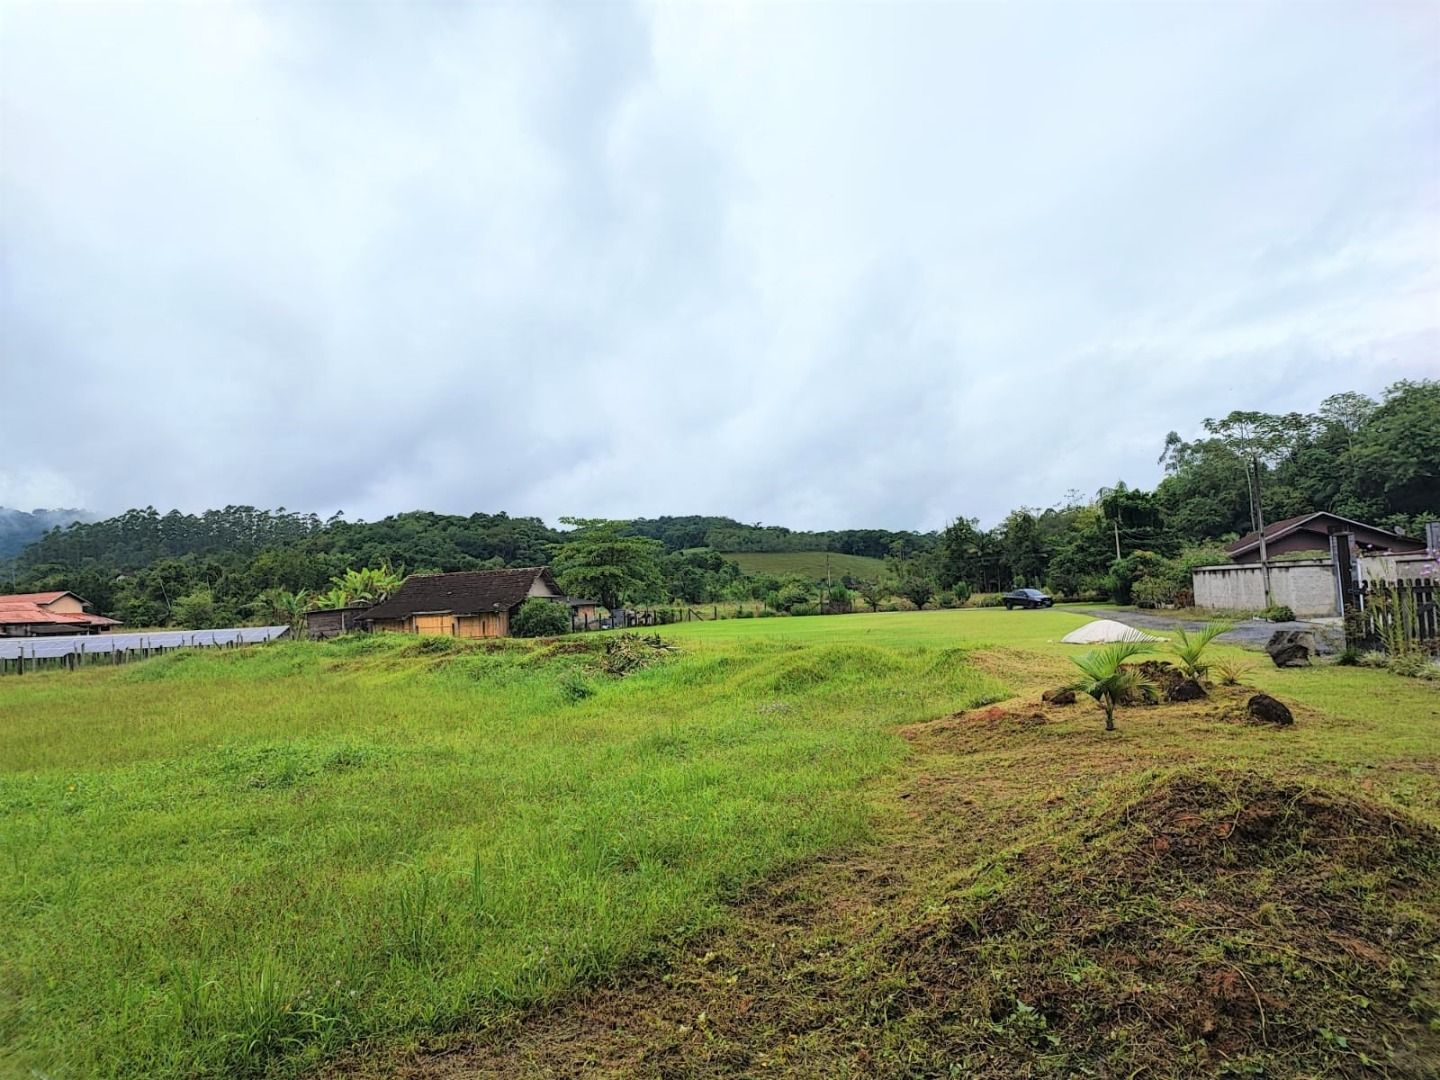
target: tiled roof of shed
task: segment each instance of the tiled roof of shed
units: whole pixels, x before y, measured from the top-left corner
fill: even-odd
[[[412,614],[445,612],[460,615],[506,610],[525,600],[538,576],[558,595],[561,591],[547,567],[528,567],[524,568],[410,576],[394,594],[365,613],[364,618],[377,620],[402,619]]]

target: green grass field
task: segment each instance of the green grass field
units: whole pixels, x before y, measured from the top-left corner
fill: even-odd
[[[739,564],[745,574],[766,574],[780,576],[791,574],[801,575],[817,581],[824,580],[827,572],[827,552],[781,552],[777,553],[724,553],[724,557]],[[829,571],[836,581],[847,575],[860,580],[877,580],[886,569],[882,559],[863,556],[835,553],[828,553]]]
[[[485,1028],[651,958],[732,917],[730,904],[759,882],[824,853],[864,849],[895,815],[890,801],[915,759],[902,728],[1054,685],[1069,671],[1061,636],[1085,618],[1062,610],[1012,613],[994,609],[683,624],[664,632],[681,651],[620,680],[596,668],[601,634],[556,645],[378,637],[177,654],[121,668],[0,679],[0,917],[7,935],[0,961],[0,1075],[167,1077],[296,1074],[360,1043],[382,1047],[420,1035]],[[1359,784],[1432,823],[1440,822],[1440,697],[1431,686],[1362,668],[1277,671],[1257,666],[1248,679],[1325,717],[1299,725],[1281,741],[1244,727],[1158,742],[1141,716],[1122,713],[1116,745],[1150,761],[1173,745],[1236,767],[1281,768]],[[1042,754],[996,758],[997,769],[1067,761],[1066,738],[1091,745],[1099,714],[1079,705]],[[1035,798],[1063,781],[1050,775],[1035,784]]]

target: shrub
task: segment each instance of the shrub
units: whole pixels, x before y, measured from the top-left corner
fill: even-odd
[[[985,594],[978,597],[975,602],[975,606],[985,608],[1003,606],[1003,600],[1001,594]]]
[[[1440,676],[1440,666],[1422,653],[1410,652],[1390,657],[1386,666],[1394,674],[1415,678],[1435,679]]]
[[[1385,668],[1388,664],[1390,658],[1381,650],[1367,650],[1359,655],[1357,663],[1361,666],[1376,668]]]
[[[210,588],[200,587],[180,597],[174,602],[171,614],[175,625],[189,629],[203,629],[217,626],[216,601]]]
[[[1280,622],[1295,621],[1296,616],[1292,608],[1287,605],[1276,605],[1262,611],[1262,617],[1271,622]]]
[[[1217,674],[1220,684],[1227,686],[1235,686],[1240,684],[1242,676],[1252,669],[1254,665],[1247,661],[1235,659],[1216,660],[1212,668]]]
[[[1143,606],[1157,606],[1163,604],[1175,604],[1181,587],[1169,577],[1147,577],[1135,582],[1131,590],[1131,597],[1134,602]]]
[[[594,694],[594,689],[586,679],[579,672],[570,671],[561,676],[559,684],[562,695],[569,701],[576,702],[586,699]]]
[[[1198,631],[1189,632],[1182,628],[1177,630],[1175,638],[1169,645],[1169,649],[1177,658],[1179,665],[1188,677],[1197,681],[1202,680],[1208,673],[1210,666],[1204,657],[1205,651],[1215,638],[1232,628],[1228,623],[1214,622],[1206,625]]]
[[[531,597],[523,602],[511,622],[511,631],[517,637],[528,637],[555,636],[567,633],[571,630],[569,609],[556,602],[538,597]]]
[[[955,593],[950,590],[942,590],[936,594],[935,601],[937,606],[943,609],[949,609],[957,606],[957,601]]]
[[[926,603],[930,601],[935,591],[933,583],[927,578],[916,575],[903,580],[898,589],[898,594],[911,602],[917,610],[923,610]]]
[[[796,609],[815,605],[815,589],[803,580],[792,579],[788,581],[775,593],[771,606],[777,610],[794,614],[801,613]]]
[[[956,583],[952,591],[957,604],[964,604],[971,598],[972,592],[971,588],[968,583],[962,581]]]

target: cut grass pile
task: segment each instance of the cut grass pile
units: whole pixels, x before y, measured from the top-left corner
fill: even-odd
[[[435,1031],[510,1014],[642,958],[661,941],[711,925],[740,887],[797,859],[862,840],[873,821],[864,782],[893,766],[905,749],[893,725],[1003,696],[1005,688],[954,651],[944,654],[844,642],[802,646],[782,640],[731,645],[687,641],[682,652],[620,679],[603,673],[603,637],[547,645],[381,637],[175,654],[127,668],[21,676],[0,681],[0,921],[7,929],[0,971],[0,1073],[58,1076],[230,1076],[297,1071],[359,1040]]]
[[[0,680],[1,915],[10,937],[0,961],[0,1072],[132,1076],[291,1074],[362,1043],[345,1071],[374,1075],[873,1076],[960,1075],[1359,1075],[1368,1059],[1393,1076],[1421,1076],[1434,1063],[1440,908],[1440,694],[1423,684],[1368,669],[1252,670],[1244,680],[1291,703],[1298,723],[1284,730],[1226,721],[1237,688],[1189,705],[1121,709],[1111,736],[1092,705],[1040,706],[1038,695],[1074,674],[1060,637],[1086,617],[1055,611],[972,610],[683,624],[662,633],[680,650],[619,679],[602,671],[603,635],[551,644],[381,637],[171,656],[126,668]],[[394,1050],[417,1036],[448,1047],[439,1057]]]
[[[737,563],[745,574],[765,574],[779,576],[798,574],[816,581],[824,581],[827,571],[827,552],[747,553],[724,553],[724,558]],[[829,552],[829,574],[837,581],[847,575],[858,580],[878,580],[885,570],[884,561],[879,558]]]

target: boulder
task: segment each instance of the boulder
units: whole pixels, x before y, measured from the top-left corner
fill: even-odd
[[[1076,693],[1073,689],[1065,688],[1046,691],[1042,696],[1042,700],[1052,705],[1057,705],[1061,706],[1074,704],[1076,700]]]
[[[1255,720],[1280,726],[1288,726],[1294,724],[1294,718],[1288,707],[1278,700],[1264,693],[1259,693],[1250,698],[1246,707],[1248,715]]]
[[[1298,666],[1309,665],[1311,657],[1317,654],[1318,650],[1315,634],[1308,630],[1280,630],[1273,634],[1266,646],[1266,650],[1277,667]]]
[[[1185,678],[1169,686],[1165,691],[1166,700],[1172,702],[1181,702],[1197,700],[1206,697],[1206,692],[1199,682],[1193,679]]]

